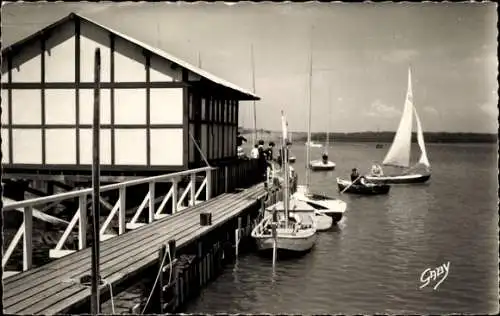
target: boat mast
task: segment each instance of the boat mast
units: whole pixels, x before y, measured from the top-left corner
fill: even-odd
[[[288,228],[288,223],[289,201],[289,172],[288,167],[289,163],[288,158],[288,147],[287,143],[288,133],[288,124],[284,115],[283,109],[282,111],[282,138],[283,158],[282,158],[284,169],[284,182],[283,189],[284,199],[283,199],[285,215],[285,227]]]
[[[311,135],[311,114],[312,92],[312,68],[313,58],[312,54],[313,54],[312,50],[313,44],[312,46],[313,34],[313,27],[311,27],[310,37],[310,52],[309,75],[309,108],[308,112],[307,135],[307,140],[306,163],[306,189],[309,190],[310,178],[310,155]]]
[[[254,59],[253,42],[251,45],[251,56],[252,76],[252,86],[254,94],[255,94],[255,68]],[[254,123],[253,121],[254,127],[253,144],[255,145],[257,142],[257,131],[256,122],[257,118],[256,113],[256,103],[254,99],[253,101],[253,115]]]
[[[331,116],[331,89],[329,89],[328,109],[327,129],[326,136],[325,154],[327,154],[328,156],[329,140],[329,131]]]

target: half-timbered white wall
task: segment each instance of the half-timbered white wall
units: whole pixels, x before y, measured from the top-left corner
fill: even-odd
[[[75,49],[75,23],[67,23],[62,25],[54,35],[49,37],[45,43],[45,82],[75,82],[75,59],[74,55]]]
[[[93,25],[85,22],[82,22],[80,26],[80,78],[81,82],[94,82],[94,67],[95,49],[100,47],[101,61],[101,73],[100,77],[102,82],[110,82],[111,77],[110,75],[111,71],[110,48],[111,44],[110,40],[110,36],[108,32]]]
[[[41,45],[40,41],[36,41],[31,45],[25,47],[23,51],[13,56],[12,61],[12,82],[40,82],[42,77],[41,76]]]
[[[63,87],[62,83],[74,83],[77,78],[75,49],[76,45],[75,24],[71,20],[52,32],[45,42],[45,82],[52,85],[45,88],[45,165],[78,165],[91,164],[92,152],[93,89],[88,85],[94,81],[94,56],[96,47],[101,49],[101,82],[109,84],[100,90],[101,126],[100,154],[102,165],[111,165],[114,150],[114,166],[147,166],[147,149],[150,148],[150,166],[184,166],[184,131],[183,87],[149,88],[150,116],[146,117],[147,90],[144,86],[147,78],[146,59],[143,49],[116,36],[113,56],[111,56],[111,38],[109,32],[84,21],[80,24],[80,82],[88,86],[80,86],[78,102],[75,88],[68,86]],[[7,101],[10,92],[2,89],[2,163],[43,165],[42,142],[42,91],[41,84],[39,89],[11,89],[12,107],[12,122],[8,121]],[[41,42],[37,41],[25,47],[13,57],[12,83],[42,83],[42,59]],[[182,81],[181,68],[172,67],[172,63],[153,54],[150,59],[149,78],[151,82],[165,82]],[[9,133],[8,124],[12,124],[12,161],[9,160]],[[133,88],[118,87],[122,83],[141,83],[143,87]],[[5,62],[2,66],[2,82],[8,82],[8,72]],[[147,123],[150,123],[150,145],[147,144]],[[110,73],[112,58],[114,59],[114,74]],[[190,74],[190,79],[199,81],[199,76]],[[112,113],[112,100],[114,100],[114,113]],[[77,124],[80,124],[78,137]]]
[[[21,124],[32,125],[37,125],[41,124],[41,89],[17,89],[15,90],[11,90],[12,104],[12,123],[15,125]]]
[[[161,165],[163,164],[176,166],[183,164],[183,153],[184,145],[183,132],[182,128],[176,128],[162,129],[151,129],[151,165]]]
[[[183,88],[152,88],[150,91],[150,112],[151,116],[150,121],[151,125],[160,124],[183,124]]]
[[[46,125],[54,125],[58,124],[63,125],[76,125],[76,108],[75,89],[45,89],[45,119]],[[23,107],[17,107],[21,112]],[[39,101],[40,96],[36,97]],[[76,159],[75,161],[72,163],[76,163]]]
[[[45,132],[46,134],[46,164],[52,164],[56,165],[65,164],[76,164],[76,132],[74,128],[47,128]]]
[[[19,164],[40,164],[42,160],[42,134],[40,129],[29,129],[15,128],[12,129],[13,153],[13,162]]]
[[[94,90],[90,89],[79,89],[79,118],[80,124],[90,125],[93,124],[93,118],[94,96]],[[111,109],[110,100],[111,96],[110,89],[100,89],[100,120],[101,124],[111,124]]]
[[[10,163],[10,156],[9,152],[10,152],[8,144],[10,143],[8,141],[9,133],[8,129],[4,128],[2,128],[1,131],[1,136],[2,142],[1,146],[2,154],[2,163]]]

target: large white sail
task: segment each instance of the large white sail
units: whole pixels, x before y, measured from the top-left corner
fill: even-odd
[[[417,128],[417,140],[421,151],[421,155],[419,161],[419,163],[425,165],[426,167],[430,167],[430,163],[427,156],[424,139],[423,132],[423,131],[420,120],[415,107],[414,108],[414,113],[416,118]]]
[[[413,100],[411,78],[411,71],[409,68],[408,79],[408,88],[403,113],[395,136],[392,144],[383,161],[383,165],[390,165],[404,167],[409,167],[410,157],[412,129],[413,107]]]

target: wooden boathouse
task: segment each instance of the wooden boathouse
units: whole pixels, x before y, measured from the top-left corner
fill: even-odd
[[[91,271],[87,231],[91,200],[92,124],[94,50],[101,48],[101,119],[100,132],[101,182],[101,203],[105,209],[100,233],[102,244],[101,276],[108,284],[101,289],[103,297],[111,298],[135,277],[158,263],[158,250],[169,241],[174,243],[170,270],[178,260],[174,255],[194,255],[195,260],[186,265],[186,276],[178,268],[171,286],[175,286],[174,303],[164,304],[152,311],[174,310],[214,276],[223,259],[237,248],[241,236],[248,236],[256,210],[261,208],[269,194],[264,188],[256,161],[238,159],[236,142],[240,101],[259,99],[256,95],[162,51],[75,13],[2,50],[2,115],[1,119],[3,194],[12,201],[3,205],[4,219],[17,210],[22,216],[22,224],[6,241],[2,261],[4,289],[4,314],[50,314],[86,310],[91,291],[80,279]],[[67,226],[55,245],[35,244],[33,218],[47,212],[66,220]],[[44,250],[50,262],[38,265],[33,264],[33,247]],[[201,213],[207,214],[205,224],[200,217]],[[72,236],[75,241],[72,246],[67,243]]]
[[[93,95],[93,59],[95,47],[101,48],[101,170],[103,175],[150,175],[183,170],[204,165],[201,154],[195,147],[194,138],[210,164],[235,158],[237,154],[238,103],[242,100],[259,100],[256,95],[162,51],[76,14],[71,14],[30,36],[2,50],[2,116],[1,127],[3,159],[2,164],[6,178],[35,174],[39,175],[90,175],[91,155],[91,134]]]

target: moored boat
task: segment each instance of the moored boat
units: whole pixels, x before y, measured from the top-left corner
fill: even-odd
[[[289,192],[290,182],[290,175],[288,157],[287,130],[287,123],[282,111],[282,119],[283,141],[282,145],[283,151],[283,191],[284,201],[272,208],[271,214],[268,212],[264,214],[263,218],[259,223],[252,231],[251,236],[257,241],[257,247],[260,252],[266,252],[270,250],[274,253],[283,252],[297,254],[307,252],[313,248],[317,238],[317,231],[314,212],[290,212],[290,196]],[[277,209],[279,205],[282,205],[282,211]]]
[[[317,210],[319,213],[330,216],[334,223],[338,223],[342,219],[345,212],[347,208],[347,203],[339,199],[320,194],[310,193],[307,186],[299,185],[296,192],[292,196],[292,198],[305,202],[310,206]]]
[[[366,195],[375,195],[388,194],[390,190],[390,185],[385,184],[365,183],[360,183],[352,184],[352,182],[344,179],[336,178],[339,191],[346,193]]]
[[[294,213],[285,219],[285,212],[277,212],[277,219],[273,219],[273,215],[267,216],[252,230],[251,236],[256,240],[258,252],[267,253],[273,250],[275,246],[278,253],[285,253],[293,255],[299,255],[310,251],[315,245],[317,238],[316,227],[311,215]]]
[[[289,214],[303,214],[312,216],[313,220],[314,220],[317,231],[324,231],[328,230],[332,227],[333,223],[333,219],[329,216],[323,214],[305,202],[297,199],[291,198],[289,206]],[[284,212],[284,205],[283,201],[280,201],[275,204],[267,208],[265,216],[270,215],[274,209],[280,212]]]

